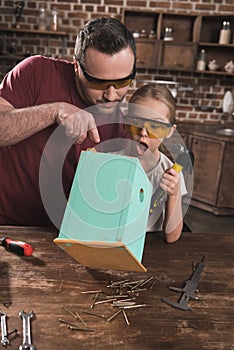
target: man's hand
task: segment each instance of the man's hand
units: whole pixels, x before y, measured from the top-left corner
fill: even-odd
[[[67,103],[59,103],[59,107],[56,112],[55,121],[59,124],[63,125],[66,129],[66,135],[72,137],[76,143],[80,144],[89,136],[90,139],[96,143],[100,143],[100,139],[97,127],[96,126],[95,121],[92,114],[80,109],[77,107]]]

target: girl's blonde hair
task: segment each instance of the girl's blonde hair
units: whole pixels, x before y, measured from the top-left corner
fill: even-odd
[[[136,90],[129,100],[129,103],[135,103],[137,100],[147,98],[149,97],[158,100],[162,102],[168,107],[169,113],[168,118],[170,123],[174,124],[175,122],[176,101],[167,87],[163,85],[154,83],[150,83],[150,84],[145,85]]]

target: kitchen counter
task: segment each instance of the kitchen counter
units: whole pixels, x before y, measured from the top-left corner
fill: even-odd
[[[223,140],[226,142],[234,142],[234,123],[217,124],[205,123],[183,122],[179,122],[177,125],[177,129],[179,133],[183,135],[184,133],[189,134],[199,135],[202,136],[206,136],[210,138],[219,140]],[[220,134],[216,132],[223,129],[226,129],[233,130],[233,134],[231,135]],[[185,144],[186,142],[188,140],[185,140]]]

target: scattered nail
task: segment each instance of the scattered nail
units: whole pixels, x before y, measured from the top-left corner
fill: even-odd
[[[128,319],[127,315],[124,309],[121,309],[125,320],[127,325],[130,325],[130,323]]]
[[[81,294],[93,294],[102,293],[102,290],[92,290],[88,291],[81,291]]]
[[[6,301],[8,302],[4,302],[3,305],[8,308],[11,304],[12,306],[12,302],[10,301]]]
[[[78,312],[75,312],[75,314],[76,318],[80,320],[85,327],[88,328],[87,324],[85,322],[81,317]]]
[[[111,298],[113,299],[109,299],[98,301],[95,302],[95,305],[99,304],[108,303],[112,301],[116,301],[116,298]]]
[[[107,320],[109,322],[113,320],[121,311],[122,313],[122,309],[119,309],[119,310],[110,316]]]
[[[92,312],[86,311],[82,311],[82,313],[94,316],[101,318],[107,319],[106,318],[106,316],[101,314],[99,314]]]
[[[151,285],[149,289],[152,290],[154,286],[156,283],[157,282],[159,281],[155,279]]]
[[[84,331],[91,332],[95,332],[95,330],[90,328],[84,328],[71,325],[67,325],[67,328],[70,330],[75,330]]]
[[[126,309],[139,308],[148,306],[145,304],[135,304],[137,305],[124,306],[120,308]]]
[[[94,297],[93,302],[90,307],[91,309],[94,308],[94,307],[99,295],[99,293],[97,292]]]
[[[73,313],[63,305],[61,305],[62,308],[72,316],[75,318],[77,318],[75,314]]]
[[[17,333],[18,331],[19,330],[15,329],[13,330],[6,335],[8,336],[14,334],[12,333]]]

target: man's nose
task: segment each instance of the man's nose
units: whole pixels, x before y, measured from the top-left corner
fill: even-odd
[[[107,99],[109,101],[116,101],[117,97],[117,89],[114,89],[116,88],[112,85],[111,85],[106,89],[104,91],[104,95],[105,99]]]

